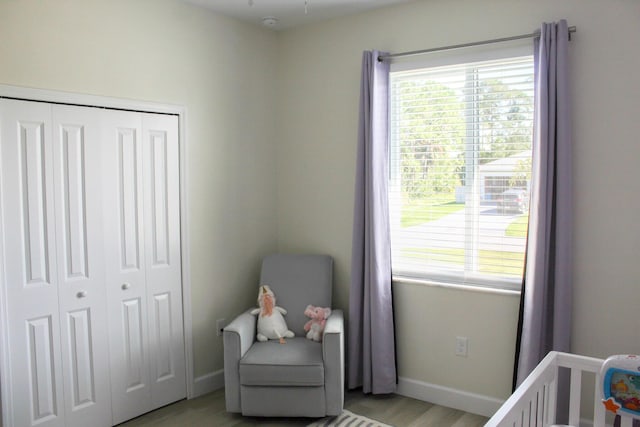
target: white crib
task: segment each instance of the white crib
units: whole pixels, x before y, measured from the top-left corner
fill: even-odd
[[[491,418],[484,427],[548,427],[556,424],[557,381],[559,367],[570,368],[569,419],[570,426],[580,426],[580,409],[583,372],[588,372],[593,374],[585,377],[592,377],[594,382],[594,410],[592,419],[583,419],[583,424],[595,427],[605,427],[605,409],[601,401],[600,389],[601,385],[600,370],[604,361],[600,359],[559,352],[550,352]],[[626,415],[621,415],[620,427],[632,427],[633,421],[631,417]]]

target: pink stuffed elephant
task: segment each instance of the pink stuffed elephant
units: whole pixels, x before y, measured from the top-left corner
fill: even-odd
[[[306,316],[312,318],[304,326],[304,330],[307,331],[306,338],[319,342],[322,341],[322,337],[326,322],[331,313],[331,309],[329,308],[316,307],[308,304],[304,312]]]

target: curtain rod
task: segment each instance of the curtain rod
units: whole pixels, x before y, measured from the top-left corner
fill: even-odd
[[[435,52],[476,46],[497,43],[536,37],[540,35],[540,31],[539,30],[532,33],[508,37],[487,40],[467,43],[427,49],[384,55],[378,56],[378,61],[380,62],[393,58],[418,55]],[[569,39],[571,39],[571,34],[577,31],[575,26],[568,27],[569,35]]]

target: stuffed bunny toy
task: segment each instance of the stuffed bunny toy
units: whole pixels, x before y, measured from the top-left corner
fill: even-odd
[[[258,341],[264,342],[270,339],[278,339],[282,345],[286,342],[284,338],[291,338],[295,336],[294,332],[288,329],[284,316],[287,312],[284,308],[276,306],[276,299],[274,294],[268,285],[262,285],[259,290],[258,301],[259,308],[252,310],[251,314],[258,315],[257,328],[257,337]]]

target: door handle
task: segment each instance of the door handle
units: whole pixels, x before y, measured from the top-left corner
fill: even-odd
[[[87,292],[83,290],[78,292],[77,291],[76,297],[79,298],[85,298],[87,296]]]
[[[121,289],[123,290],[127,290],[132,286],[128,283],[124,283],[121,285]]]

